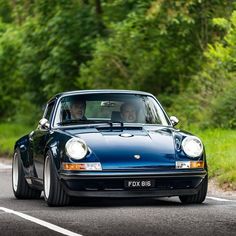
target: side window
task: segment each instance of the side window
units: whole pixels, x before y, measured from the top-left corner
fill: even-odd
[[[55,103],[55,101],[52,102],[48,104],[44,113],[44,118],[46,118],[49,122],[52,114],[52,113]]]

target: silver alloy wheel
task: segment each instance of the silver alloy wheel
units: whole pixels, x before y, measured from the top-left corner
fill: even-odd
[[[50,160],[49,156],[46,156],[45,160],[44,169],[44,194],[46,199],[50,198],[49,197],[50,191],[51,178],[50,171]]]
[[[17,152],[15,152],[13,159],[12,173],[13,187],[14,191],[17,192],[18,188],[19,171],[19,160]]]

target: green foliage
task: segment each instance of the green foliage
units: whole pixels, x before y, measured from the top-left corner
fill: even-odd
[[[11,6],[9,2],[9,1],[4,0],[0,0],[0,22],[9,23],[12,21],[12,11]]]
[[[24,31],[24,45],[21,52],[21,69],[22,75],[29,86],[27,90],[31,90],[39,94],[44,95],[44,101],[56,93],[66,90],[74,89],[74,78],[79,75],[80,64],[90,58],[89,55],[91,48],[92,37],[96,37],[97,32],[93,17],[90,12],[90,8],[84,6],[79,12],[78,10],[81,6],[75,1],[70,2],[64,2],[64,4],[56,4],[57,6],[54,12],[50,12],[50,16],[47,20],[47,23],[38,12],[38,16],[26,21],[22,27]],[[40,103],[41,101],[34,101]]]
[[[120,88],[139,89],[149,91],[155,94],[177,94],[185,89],[191,79],[191,76],[198,72],[202,63],[203,50],[207,47],[207,44],[220,37],[214,34],[216,26],[212,24],[212,19],[216,16],[221,16],[222,12],[219,10],[219,6],[225,6],[225,2],[213,1],[210,6],[203,1],[196,1],[192,0],[184,1],[166,1],[159,0],[155,1],[137,1],[136,5],[129,13],[125,13],[126,17],[119,15],[120,22],[111,17],[112,21],[106,25],[107,29],[110,33],[108,38],[100,38],[96,44],[93,59],[84,64],[81,68],[81,75],[78,79],[77,86],[84,86],[87,88]],[[107,3],[105,5],[111,12],[112,6],[124,6],[119,1],[115,1],[111,4]],[[106,22],[111,18],[106,16]]]
[[[160,0],[116,0],[112,1],[106,0],[54,0],[50,1],[44,0],[33,1],[29,0],[13,1],[0,1],[0,120],[16,120],[29,123],[39,118],[40,108],[50,97],[56,93],[67,90],[99,88],[118,88],[144,90],[155,94],[168,109],[170,114],[177,114],[186,124],[190,125],[195,122],[201,122],[204,126],[215,124],[214,116],[220,123],[220,127],[233,114],[232,112],[222,119],[216,111],[220,110],[219,106],[226,106],[233,92],[228,92],[227,99],[223,101],[216,96],[224,96],[224,87],[233,88],[231,84],[234,77],[235,63],[235,14],[229,19],[234,7],[234,2],[227,0],[222,1],[216,0],[207,1],[191,0],[182,1]],[[234,127],[233,121],[223,127]]]
[[[225,90],[224,95],[216,98],[213,103],[213,108],[211,111],[211,122],[212,120],[214,126],[222,127],[227,128],[236,128],[236,95],[235,97],[236,91],[236,80],[223,89]]]
[[[19,31],[15,27],[11,26],[3,25],[5,26],[0,28],[5,28],[0,38],[0,96],[0,115],[1,119],[8,117],[13,116],[15,112],[15,107],[17,99],[19,99],[19,95],[23,81],[18,77],[17,66],[18,55],[18,51],[22,44],[21,39],[21,35]]]
[[[48,1],[41,0],[34,3],[30,1],[24,0],[22,4],[16,2],[12,6],[12,15],[14,16],[15,24],[5,24],[0,22],[0,115],[3,120],[15,118],[21,120],[26,120],[24,114],[31,112],[30,114],[35,114],[34,118],[38,117],[38,111],[35,112],[35,105],[40,107],[54,94],[62,91],[75,89],[75,78],[78,77],[80,70],[80,64],[90,59],[93,46],[92,44],[98,33],[97,19],[93,11],[93,7],[80,1]],[[30,107],[30,103],[35,104]],[[20,109],[16,110],[19,105]]]
[[[39,106],[31,102],[31,98],[32,94],[30,93],[23,93],[21,97],[16,103],[16,110],[17,110],[14,115],[14,119],[12,119],[12,123],[17,122],[17,124],[23,124],[23,126],[34,126],[38,125],[39,120],[42,118],[44,106]]]
[[[224,24],[227,25],[227,29],[226,34],[222,41],[210,44],[205,52],[205,56],[204,63],[200,72],[191,78],[193,79],[184,93],[177,97],[176,102],[172,107],[172,110],[176,111],[179,115],[182,112],[187,119],[185,121],[188,125],[192,122],[200,124],[205,127],[211,126],[216,127],[235,128],[235,111],[236,105],[235,95],[236,75],[235,71],[236,41],[236,12],[233,12],[231,19],[226,24],[224,19]],[[181,109],[181,101],[185,103],[185,110]]]
[[[8,156],[12,155],[14,147],[14,145],[17,139],[22,136],[25,135],[30,132],[31,128],[32,130],[33,128],[26,125],[11,123],[0,123],[0,131],[1,129],[0,136],[0,155],[8,155]]]

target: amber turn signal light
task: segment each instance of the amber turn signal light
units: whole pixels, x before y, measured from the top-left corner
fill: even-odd
[[[202,161],[191,161],[190,164],[190,168],[204,168],[204,162]]]
[[[189,169],[200,168],[204,168],[204,161],[177,161],[176,164],[176,169]]]
[[[97,162],[93,162],[89,163],[63,163],[62,165],[64,170],[73,171],[98,171],[102,170],[102,168],[101,163]]]

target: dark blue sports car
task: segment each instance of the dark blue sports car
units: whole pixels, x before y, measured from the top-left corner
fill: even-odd
[[[56,95],[48,102],[42,118],[37,128],[29,134],[19,139],[16,143],[14,149],[12,179],[13,192],[17,198],[39,198],[43,190],[45,200],[49,206],[67,205],[71,197],[146,197],[179,196],[182,203],[202,203],[206,197],[208,180],[206,158],[203,144],[200,139],[189,133],[173,128],[179,122],[175,116],[169,118],[155,97],[151,94],[144,92],[120,90],[90,90],[86,91],[79,91],[67,92]]]

